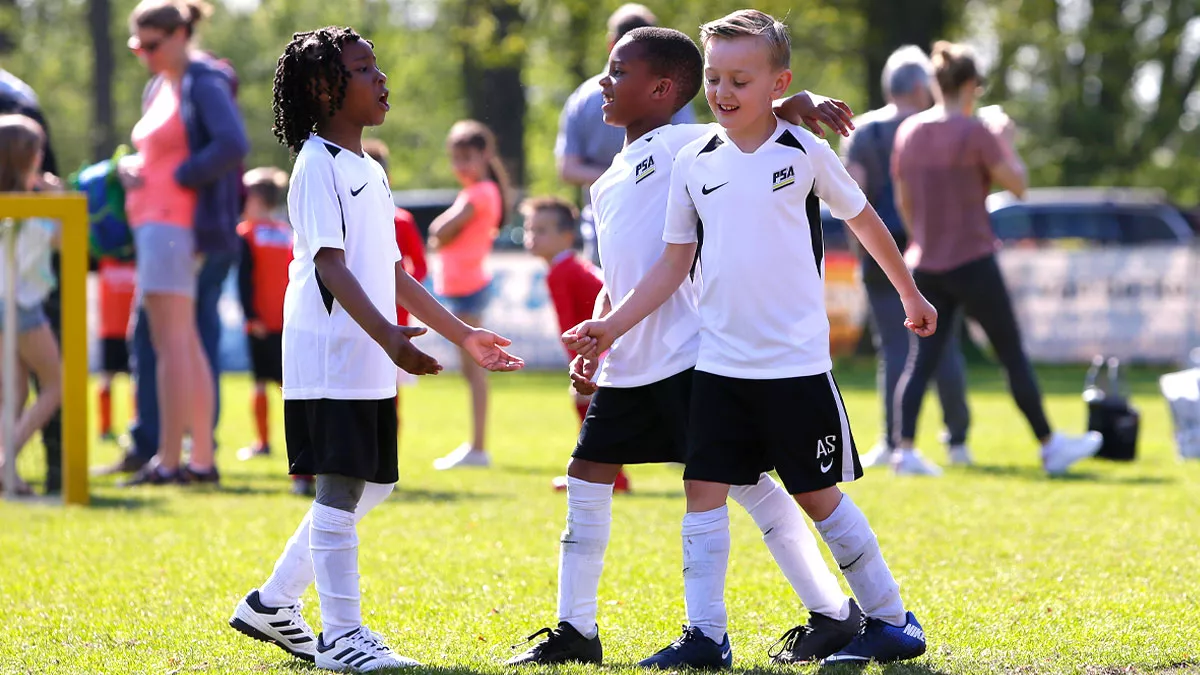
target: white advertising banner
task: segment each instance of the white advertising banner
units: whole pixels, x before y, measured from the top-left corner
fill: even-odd
[[[1097,353],[1142,362],[1181,362],[1200,336],[1200,262],[1194,252],[1184,247],[1141,247],[1069,250],[1057,249],[1008,249],[1001,252],[998,259],[1012,298],[1026,349],[1034,362],[1089,362]]]

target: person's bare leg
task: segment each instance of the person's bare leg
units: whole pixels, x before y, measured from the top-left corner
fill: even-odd
[[[23,367],[20,374],[24,396],[19,391],[18,406],[23,406],[28,394],[28,373],[26,368],[36,376],[41,384],[41,389],[33,405],[26,409],[20,414],[16,424],[15,447],[17,453],[29,441],[33,434],[40,430],[60,407],[62,398],[61,358],[57,342],[48,324],[44,324],[37,328],[18,335],[18,356]]]
[[[213,425],[215,398],[215,384],[212,377],[212,372],[197,329],[193,323],[191,334],[191,368],[192,396],[189,427],[192,439],[192,448],[189,463],[192,468],[202,472],[212,470],[214,450]]]
[[[144,300],[152,341],[157,357],[158,402],[160,418],[160,434],[157,455],[158,464],[163,470],[172,472],[178,470],[181,460],[183,435],[192,415],[192,393],[197,384],[192,381],[193,368],[193,340],[197,341],[193,299],[182,295],[162,293],[146,293]]]

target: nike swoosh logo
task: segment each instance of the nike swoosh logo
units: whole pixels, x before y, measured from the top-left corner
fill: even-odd
[[[351,194],[354,198],[365,189],[368,183],[364,183],[360,188],[356,189],[351,189]]]
[[[731,650],[726,650],[722,652],[721,656],[722,660],[730,658],[731,654]]]
[[[833,465],[832,461],[827,465],[822,463],[820,466],[821,473],[827,473],[831,469]]]
[[[728,180],[726,182],[708,189],[706,185],[702,187],[702,194],[707,195],[728,184]]]
[[[865,553],[861,554],[848,564],[843,566],[839,564],[839,568],[843,571],[847,570],[855,564],[862,558]]]

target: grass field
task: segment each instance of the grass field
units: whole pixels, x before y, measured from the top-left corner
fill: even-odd
[[[1150,372],[1137,372],[1133,392],[1144,413],[1139,461],[1129,465],[1085,461],[1069,478],[1049,480],[1040,473],[1030,435],[993,368],[971,372],[976,468],[950,471],[941,479],[901,478],[874,472],[847,489],[871,520],[905,597],[928,631],[930,652],[919,661],[866,671],[893,673],[1200,673],[1200,464],[1181,464],[1174,456],[1167,413]],[[0,640],[0,673],[304,673],[315,669],[230,630],[225,623],[238,598],[262,581],[308,504],[287,494],[280,407],[273,406],[276,455],[268,460],[239,464],[233,451],[252,436],[248,380],[231,374],[223,382],[225,412],[219,434],[224,485],[218,490],[167,488],[117,489],[109,479],[95,481],[91,508],[0,503],[0,604],[8,626]],[[400,487],[360,528],[364,619],[396,648],[447,675],[502,673],[512,644],[555,620],[557,538],[563,526],[565,502],[547,483],[566,463],[577,425],[559,374],[494,375],[493,469],[437,473],[429,463],[465,438],[465,388],[455,375],[427,379],[405,392]],[[684,619],[679,526],[684,503],[677,469],[658,466],[633,469],[634,495],[615,500],[613,533],[600,592],[600,621],[608,673],[635,673],[632,663],[674,640]],[[817,671],[816,666],[782,669],[770,666],[765,652],[778,635],[805,617],[745,513],[731,507],[733,542],[727,595],[737,672]],[[859,445],[865,452],[878,432],[875,391],[869,365],[852,363],[838,370]],[[1073,432],[1084,424],[1080,369],[1041,370],[1052,421]],[[935,402],[926,408],[921,441],[929,457],[945,460],[936,442],[938,413]],[[94,464],[116,458],[114,446],[97,446]],[[305,595],[310,622],[319,626],[315,592]]]

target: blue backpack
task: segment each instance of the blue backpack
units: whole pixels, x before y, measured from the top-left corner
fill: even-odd
[[[69,179],[71,186],[86,196],[89,225],[89,246],[91,255],[96,258],[107,257],[123,260],[131,260],[135,257],[133,237],[125,212],[125,191],[119,180],[116,169],[119,160],[131,151],[127,146],[121,145],[112,158],[82,168]]]

